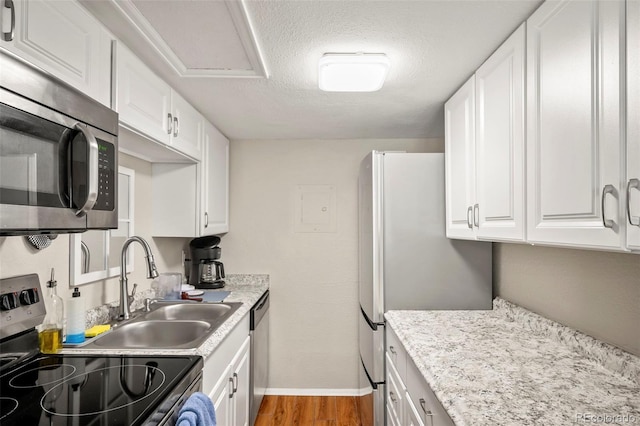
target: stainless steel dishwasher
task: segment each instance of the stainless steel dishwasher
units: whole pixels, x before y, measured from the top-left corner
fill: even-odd
[[[268,359],[269,325],[269,290],[260,298],[252,308],[250,312],[250,357],[251,361],[250,376],[250,401],[251,425],[254,424],[263,398],[268,385]]]

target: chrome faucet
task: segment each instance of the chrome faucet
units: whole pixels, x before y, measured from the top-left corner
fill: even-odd
[[[120,303],[118,320],[126,320],[130,318],[130,305],[133,301],[137,285],[135,283],[131,295],[128,294],[128,281],[126,275],[126,256],[129,245],[134,242],[138,242],[142,245],[145,252],[145,257],[147,264],[147,277],[149,279],[158,277],[158,274],[151,249],[149,245],[143,238],[136,236],[132,236],[125,241],[123,245],[121,254],[120,277]]]

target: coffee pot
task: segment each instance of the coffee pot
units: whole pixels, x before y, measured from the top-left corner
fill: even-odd
[[[204,236],[206,237],[195,238],[189,243],[191,255],[189,281],[187,281],[198,289],[215,289],[225,287],[224,277],[225,278],[223,263],[219,261],[221,254],[221,248],[218,246],[220,242],[220,237],[214,236]]]

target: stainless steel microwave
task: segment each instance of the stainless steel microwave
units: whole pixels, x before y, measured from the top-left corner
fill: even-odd
[[[90,229],[117,229],[117,197],[118,117],[117,113],[52,76],[11,54],[0,51],[0,235],[22,235],[42,233],[60,233],[81,232]]]

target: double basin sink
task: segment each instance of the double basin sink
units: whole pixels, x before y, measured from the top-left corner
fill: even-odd
[[[147,349],[151,348],[160,349],[185,349],[194,348],[200,345],[234,313],[243,304],[238,302],[201,304],[192,302],[156,302],[149,311],[116,327],[111,331],[95,338],[83,348],[90,349]]]

